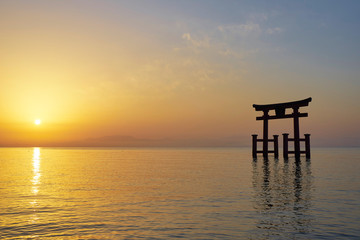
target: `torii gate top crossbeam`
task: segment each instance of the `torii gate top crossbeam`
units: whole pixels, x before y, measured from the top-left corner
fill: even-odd
[[[253,104],[253,106],[255,109],[257,111],[272,110],[290,108],[301,107],[308,106],[309,102],[311,102],[312,98],[310,96],[309,98],[302,100],[290,102],[281,103],[271,104],[261,105]]]
[[[309,98],[297,101],[281,103],[262,105],[253,104],[253,108],[254,107],[256,111],[263,111],[265,116],[257,117],[256,120],[275,119],[291,118],[298,117],[306,117],[309,115],[306,113],[300,113],[298,112],[298,108],[308,106],[312,99],[310,96]],[[294,113],[290,114],[285,114],[285,112],[286,108],[290,108],[294,109]],[[276,115],[273,115],[269,116],[268,113],[271,110],[275,110]]]

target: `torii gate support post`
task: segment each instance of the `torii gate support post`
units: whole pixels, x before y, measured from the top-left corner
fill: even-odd
[[[263,155],[264,159],[267,159],[268,157],[268,115],[268,110],[266,111],[264,111],[263,120]]]
[[[288,138],[289,134],[288,133],[284,133],[283,136],[283,155],[284,159],[288,159]]]
[[[258,158],[257,157],[257,136],[258,136],[257,134],[253,134],[252,137],[252,154],[254,159]]]
[[[304,134],[305,138],[305,146],[306,158],[309,159],[310,159],[311,155],[310,152],[310,134]]]
[[[278,135],[273,135],[274,139],[274,156],[277,160],[279,155],[278,146]]]
[[[293,107],[294,123],[294,145],[295,155],[295,159],[300,159],[300,139],[299,122],[299,109],[300,108],[296,107],[294,109]]]

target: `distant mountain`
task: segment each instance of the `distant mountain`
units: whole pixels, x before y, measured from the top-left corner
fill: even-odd
[[[95,138],[90,138],[79,141],[69,143],[64,145],[84,147],[230,147],[249,146],[249,138],[244,139],[244,137],[240,136],[235,136],[223,138],[190,138],[178,139],[166,138],[156,139],[138,138],[131,136],[115,135],[110,136],[106,136]]]

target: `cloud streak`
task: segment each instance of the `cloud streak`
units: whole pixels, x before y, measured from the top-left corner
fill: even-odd
[[[262,30],[259,24],[257,23],[250,22],[245,24],[219,26],[218,29],[220,32],[233,34],[245,37],[256,34],[260,34],[262,31]]]

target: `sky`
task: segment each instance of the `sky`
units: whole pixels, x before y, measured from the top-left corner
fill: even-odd
[[[310,133],[312,146],[360,146],[360,45],[360,2],[323,0],[313,1],[201,1],[156,1],[93,1],[35,1],[1,0],[0,8],[0,146],[251,146],[251,134],[262,134],[262,122],[254,119],[262,114],[255,111],[252,105],[293,101],[313,97],[310,105],[299,110],[309,113],[309,117],[300,119],[300,134]],[[292,119],[269,121],[270,134],[292,133]],[[41,119],[41,124],[35,125],[35,119]]]

